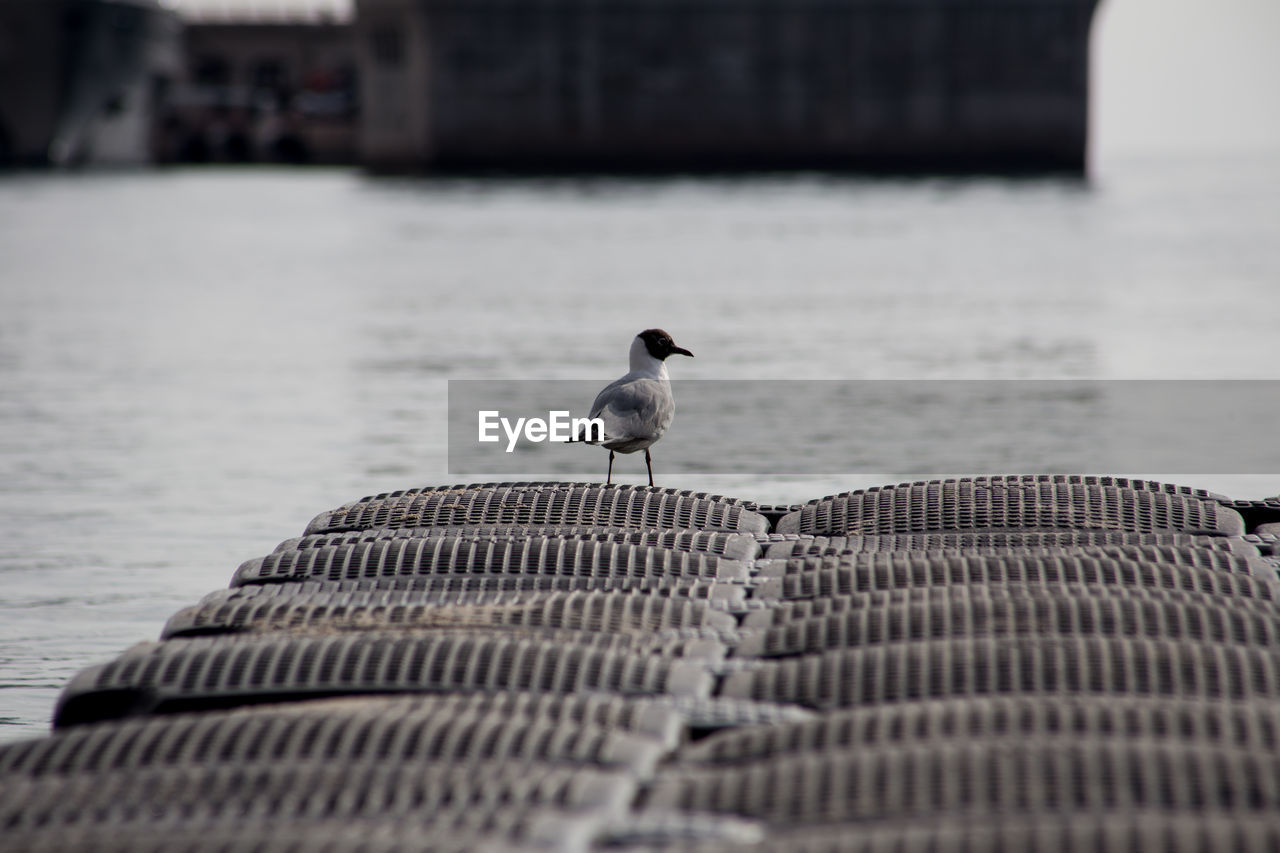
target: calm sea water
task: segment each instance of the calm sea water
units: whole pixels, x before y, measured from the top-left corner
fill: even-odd
[[[350,171],[205,171],[7,176],[0,183],[0,741],[43,734],[57,693],[75,671],[156,635],[169,614],[226,583],[239,562],[266,552],[323,510],[376,491],[468,479],[446,470],[445,392],[447,378],[611,378],[622,372],[631,335],[662,325],[698,356],[672,368],[683,378],[1279,378],[1280,159],[1201,158],[1115,163],[1093,181],[870,180],[812,175],[734,179],[435,180],[375,179]],[[661,478],[662,483],[784,503],[900,478],[909,468],[891,446],[878,449],[884,467],[852,477],[798,479],[764,475]],[[1244,498],[1280,492],[1280,473],[1181,479]],[[619,462],[623,478],[639,482],[644,467],[633,456]]]

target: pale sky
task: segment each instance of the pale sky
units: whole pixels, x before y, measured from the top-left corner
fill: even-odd
[[[1173,150],[1235,151],[1280,149],[1280,0],[1102,0],[1093,25],[1093,150],[1097,158]],[[165,0],[174,8],[200,10],[256,9],[269,11],[323,9],[349,14],[352,0]]]
[[[1280,150],[1280,0],[1103,0],[1094,19],[1092,80],[1095,153],[1102,157],[1117,153],[1169,150]]]

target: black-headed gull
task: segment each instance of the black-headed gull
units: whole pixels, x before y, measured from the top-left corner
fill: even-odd
[[[631,453],[643,449],[649,477],[649,486],[654,486],[651,458],[649,447],[662,437],[674,417],[675,406],[665,362],[668,355],[677,354],[693,357],[692,353],[676,345],[668,333],[660,329],[648,329],[638,334],[631,343],[629,357],[630,371],[604,388],[595,398],[589,417],[603,421],[604,433],[601,441],[583,431],[576,439],[609,448],[609,465],[606,484],[610,484],[615,453]]]

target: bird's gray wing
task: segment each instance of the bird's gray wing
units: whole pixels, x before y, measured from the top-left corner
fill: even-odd
[[[608,385],[598,394],[591,408],[589,417],[601,419],[604,423],[606,441],[622,440],[634,438],[656,440],[666,429],[674,417],[674,402],[667,385],[658,380],[646,378],[622,378]]]

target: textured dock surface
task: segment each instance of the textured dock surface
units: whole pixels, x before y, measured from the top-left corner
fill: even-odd
[[[386,851],[439,850],[1276,851],[1280,839],[1280,501],[1241,501],[1176,485],[1105,477],[1004,476],[890,485],[783,507],[669,489],[577,483],[505,483],[426,488],[373,496],[318,515],[301,534],[233,571],[230,586],[173,615],[158,639],[77,674],[62,692],[49,737],[0,747],[0,826],[6,851]]]

